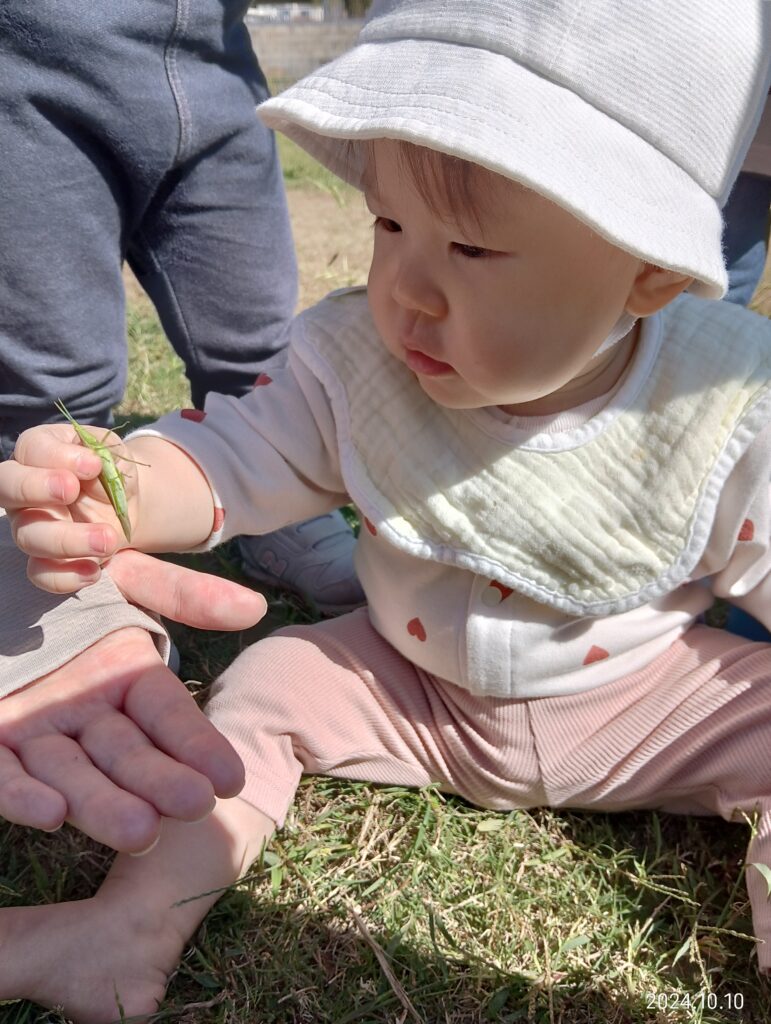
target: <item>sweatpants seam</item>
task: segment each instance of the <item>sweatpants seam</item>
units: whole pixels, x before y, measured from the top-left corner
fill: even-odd
[[[188,22],[189,0],[177,0],[174,23],[164,51],[164,62],[171,92],[177,111],[179,126],[179,135],[176,155],[173,163],[174,167],[182,160],[190,143],[192,122],[189,109],[177,63],[178,44]]]
[[[191,332],[170,277],[144,231],[139,229],[136,236],[142,240],[144,250],[151,262],[154,271],[162,280],[169,296],[185,341],[185,357],[182,356],[168,331],[164,327],[164,331],[169,339],[175,352],[184,362],[189,374],[190,367],[194,366],[198,377],[202,377],[202,370],[198,356],[197,348],[193,345]]]

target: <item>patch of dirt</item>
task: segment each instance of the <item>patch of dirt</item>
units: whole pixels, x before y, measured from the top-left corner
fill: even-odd
[[[372,248],[372,216],[367,209],[362,196],[358,192],[347,191],[339,201],[333,195],[318,188],[309,187],[288,190],[288,201],[297,254],[300,285],[298,309],[304,309],[320,300],[329,292],[337,288],[366,284]]]

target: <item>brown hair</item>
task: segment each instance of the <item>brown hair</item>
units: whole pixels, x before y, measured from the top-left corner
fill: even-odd
[[[488,191],[484,189],[484,176],[490,172],[469,161],[405,141],[397,140],[400,170],[411,180],[421,198],[435,215],[441,218],[452,217],[458,224],[469,223],[478,225],[480,211]],[[377,170],[373,140],[349,142],[349,158],[363,168],[362,180],[377,194]]]

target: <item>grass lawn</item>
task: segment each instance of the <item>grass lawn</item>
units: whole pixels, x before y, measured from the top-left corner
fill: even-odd
[[[690,819],[647,813],[614,816],[538,810],[495,814],[428,790],[419,792],[306,778],[287,825],[249,877],[225,895],[206,919],[173,979],[158,1019],[196,1024],[417,1024],[636,1022],[771,1022],[771,985],[756,974],[743,860],[749,829],[714,819]],[[89,896],[109,865],[109,851],[67,828],[52,837],[8,825],[0,827],[0,904],[43,903]],[[149,304],[138,297],[130,305],[128,323],[131,348],[130,386],[118,416],[137,422],[189,401],[180,362],[172,355]],[[273,594],[268,620],[247,634],[233,637],[174,628],[184,671],[202,700],[211,681],[244,645],[283,623],[310,619],[302,604]],[[332,191],[338,187],[289,145],[282,152],[288,187]],[[0,1024],[65,1021],[64,1017],[20,1001],[0,1006]],[[188,562],[238,577],[238,569],[226,549]]]

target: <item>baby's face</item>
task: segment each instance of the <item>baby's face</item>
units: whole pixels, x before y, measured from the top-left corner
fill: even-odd
[[[480,170],[479,181],[486,193],[475,218],[461,225],[453,215],[432,213],[399,163],[397,143],[378,140],[374,145],[377,186],[364,191],[368,205],[376,219],[374,253],[368,283],[369,300],[375,322],[388,350],[412,370],[426,393],[439,404],[454,408],[503,407],[506,411],[534,413],[570,407],[577,392],[584,401],[594,397],[579,385],[595,353],[622,313],[642,262],[612,245],[556,204],[502,177]],[[539,408],[538,400],[547,397],[548,408]],[[593,363],[589,374],[594,380],[596,367]]]

